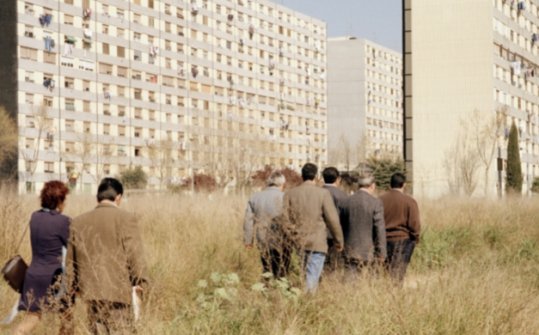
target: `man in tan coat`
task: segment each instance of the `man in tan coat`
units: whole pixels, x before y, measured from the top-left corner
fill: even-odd
[[[71,239],[68,250],[67,263],[72,285],[81,299],[87,304],[87,308],[90,331],[94,334],[100,334],[102,329],[106,333],[117,331],[121,333],[132,333],[133,328],[132,297],[133,289],[141,293],[142,287],[146,282],[144,256],[139,228],[135,216],[119,208],[123,192],[123,186],[118,180],[111,178],[104,178],[99,186],[97,196],[98,204],[95,209],[79,216],[74,219],[71,225]]]
[[[339,220],[339,216],[331,195],[329,191],[317,186],[314,181],[318,171],[317,166],[311,163],[306,163],[302,169],[302,178],[304,182],[300,185],[286,192],[284,196],[283,207],[284,216],[297,247],[304,258],[304,266],[306,278],[306,290],[311,293],[316,290],[323,268],[328,248],[326,226],[334,237],[335,249],[340,253],[343,249],[343,235]]]

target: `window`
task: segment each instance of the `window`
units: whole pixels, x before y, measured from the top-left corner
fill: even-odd
[[[34,95],[30,93],[26,93],[25,96],[25,103],[29,105],[33,105],[34,101]]]
[[[73,89],[74,87],[74,80],[75,79],[71,78],[66,77],[64,80],[64,87],[66,88]]]
[[[44,97],[43,100],[43,105],[48,107],[52,107],[53,105],[53,99],[50,97]]]
[[[37,49],[30,48],[21,46],[20,49],[20,57],[23,59],[29,59],[35,61],[37,61]]]
[[[117,73],[118,77],[126,78],[127,77],[128,69],[125,67],[118,66]]]
[[[53,53],[45,52],[43,55],[44,62],[49,64],[53,64],[56,65],[56,53]]]
[[[72,15],[64,14],[64,24],[69,25],[73,25],[73,17]]]
[[[24,7],[25,5],[24,10],[26,14],[32,14],[34,13],[33,4],[29,3],[26,3],[25,2]]]
[[[83,112],[89,113],[90,111],[91,113],[91,106],[90,101],[83,101]]]
[[[66,142],[65,145],[65,151],[68,152],[75,152],[75,143],[73,142]]]
[[[106,55],[109,55],[110,51],[109,48],[109,44],[107,43],[102,43],[102,53]]]
[[[30,26],[25,25],[25,29],[24,36],[27,37],[32,38],[34,37],[33,28],[34,27]]]
[[[74,99],[68,98],[66,98],[65,101],[65,109],[69,111],[74,111],[75,109],[75,104]]]
[[[54,162],[50,162],[46,161],[44,163],[44,172],[47,173],[54,173]]]
[[[74,120],[66,120],[65,123],[65,129],[68,131],[74,131],[75,129],[75,124]]]
[[[123,58],[125,58],[125,47],[119,46],[117,48],[117,56]]]
[[[34,73],[30,71],[26,71],[25,74],[25,82],[32,83],[34,82]]]
[[[99,73],[101,74],[105,74],[112,75],[112,65],[103,63],[99,63]]]

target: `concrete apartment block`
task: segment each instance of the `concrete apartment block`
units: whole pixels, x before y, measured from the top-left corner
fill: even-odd
[[[505,163],[507,152],[507,137],[511,123],[515,122],[519,130],[520,150],[524,180],[523,192],[529,192],[533,179],[539,175],[539,101],[538,52],[539,2],[534,0],[517,1],[499,0],[450,1],[406,0],[403,4],[404,79],[405,89],[404,103],[405,123],[405,157],[409,176],[413,181],[413,192],[419,196],[437,197],[449,193],[456,179],[448,169],[455,161],[454,149],[456,143],[466,136],[469,145],[473,145],[475,129],[493,120],[501,120],[497,129],[491,130],[487,136],[493,136],[493,153],[486,164],[481,163],[474,177],[477,182],[474,195],[502,195],[505,191]]]
[[[354,168],[367,157],[374,156],[402,157],[403,144],[402,83],[402,54],[367,40],[353,37],[341,37],[328,39],[328,161],[346,170]]]
[[[150,177],[149,188],[159,189],[197,173],[213,173],[223,182],[235,178],[245,178],[253,171],[266,165],[297,168],[307,161],[324,164],[326,160],[326,24],[268,1],[228,0],[195,0],[188,2],[173,0],[18,0],[2,2],[2,33],[0,56],[2,76],[0,101],[17,119],[19,130],[18,179],[20,192],[36,192],[45,181],[53,179],[69,180],[76,190],[91,192],[103,176],[115,176],[131,166],[142,166]]]

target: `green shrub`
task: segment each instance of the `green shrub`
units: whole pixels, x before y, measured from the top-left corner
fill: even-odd
[[[126,189],[145,189],[147,185],[147,179],[148,179],[147,175],[144,171],[140,165],[134,168],[130,168],[125,170],[120,173],[120,180]]]

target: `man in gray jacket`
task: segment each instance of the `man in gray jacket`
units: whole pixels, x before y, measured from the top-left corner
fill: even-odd
[[[294,242],[304,260],[306,287],[307,292],[314,292],[317,287],[323,268],[328,248],[326,227],[331,233],[334,239],[336,251],[340,253],[343,249],[343,238],[337,210],[329,191],[317,186],[314,181],[318,172],[317,165],[308,163],[303,166],[301,173],[304,183],[286,192],[284,198],[284,214],[287,223],[287,227],[292,233]]]
[[[257,246],[260,252],[264,272],[271,272],[275,278],[285,277],[288,272],[290,262],[291,246],[287,241],[286,237],[282,228],[282,216],[283,188],[286,180],[283,174],[277,171],[271,174],[267,181],[267,187],[263,190],[253,195],[248,202],[245,214],[244,227],[244,241],[245,245],[248,249],[252,248],[255,236]]]
[[[339,187],[341,181],[340,174],[337,168],[333,167],[326,167],[322,172],[324,183],[323,188],[328,190],[330,193],[340,217],[342,213],[341,208],[341,203],[349,196]],[[328,272],[335,271],[338,267],[342,267],[342,254],[336,251],[334,246],[333,237],[328,229],[328,251],[325,266],[325,271]],[[340,219],[341,223],[342,219]]]
[[[347,272],[351,275],[354,275],[361,271],[364,267],[377,262],[382,264],[386,257],[386,237],[383,206],[381,201],[373,196],[375,188],[374,177],[369,175],[359,177],[360,190],[347,199],[342,203],[343,219],[343,226],[345,245],[345,260]]]

